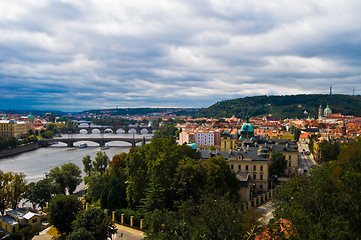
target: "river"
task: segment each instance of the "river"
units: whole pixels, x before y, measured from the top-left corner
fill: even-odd
[[[88,146],[87,148],[79,149],[80,142],[76,142],[73,147],[66,147],[66,144],[61,143],[44,148],[41,148],[28,152],[5,158],[0,159],[0,170],[4,172],[17,172],[15,173],[23,172],[26,176],[26,180],[29,182],[35,182],[44,178],[45,172],[48,172],[53,168],[70,162],[76,164],[82,171],[83,169],[82,158],[87,155],[90,155],[93,160],[100,149],[98,144],[90,141],[86,142]],[[150,138],[153,134],[118,134],[107,133],[105,134],[94,133],[90,134],[81,134],[63,135],[63,137],[79,138],[84,137],[98,138],[101,137],[108,138],[106,137],[133,138],[141,138],[143,137]],[[131,146],[130,143],[117,141],[107,143],[111,148],[101,151],[104,151],[110,159],[116,154],[123,152],[128,152]],[[82,184],[78,189],[83,186]]]

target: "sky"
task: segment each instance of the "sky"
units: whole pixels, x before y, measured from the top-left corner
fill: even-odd
[[[249,96],[264,95],[314,94],[327,94],[331,85],[334,93],[347,94],[361,94],[361,1],[349,0],[241,0],[81,0],[13,0],[0,2],[0,109],[25,109],[75,111],[93,109],[133,107],[207,107],[219,101]]]

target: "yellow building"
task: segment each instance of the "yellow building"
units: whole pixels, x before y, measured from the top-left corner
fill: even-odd
[[[17,122],[14,120],[0,120],[0,136],[5,137],[3,138],[14,137],[19,138],[24,134],[28,133],[28,132],[31,127],[32,126],[28,123],[24,122]]]
[[[230,136],[226,137],[221,137],[221,149],[222,151],[235,150],[237,147],[237,138],[233,138]]]
[[[0,217],[0,228],[4,229],[6,231],[11,233],[16,232],[21,228],[28,226],[37,226],[41,229],[41,224],[42,216],[37,210],[30,208],[21,208],[17,209],[6,211],[6,212],[4,216]]]

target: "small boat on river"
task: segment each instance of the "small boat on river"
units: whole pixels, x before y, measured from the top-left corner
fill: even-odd
[[[78,148],[80,149],[88,147],[87,146],[87,144],[85,143],[81,143],[83,144],[80,144]]]
[[[105,145],[101,147],[101,150],[105,150],[110,148],[109,145]]]

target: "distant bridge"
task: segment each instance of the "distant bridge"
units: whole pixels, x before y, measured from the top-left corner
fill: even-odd
[[[45,139],[39,140],[41,146],[46,146],[54,144],[57,142],[61,142],[67,144],[67,147],[73,147],[75,142],[81,142],[88,141],[95,142],[99,144],[99,146],[104,146],[106,143],[114,141],[119,141],[126,142],[130,143],[132,147],[135,147],[137,143],[144,141],[150,141],[151,138],[88,138],[84,137],[86,138],[63,138],[49,139]]]
[[[148,131],[145,133],[149,134],[153,133],[154,130],[158,130],[162,128],[157,127],[139,126],[90,126],[90,124],[87,126],[69,127],[65,127],[61,129],[62,134],[63,133],[80,133],[81,130],[85,130],[88,134],[92,133],[93,130],[99,130],[100,133],[105,133],[105,131],[109,130],[114,133],[115,133],[119,130],[123,130],[125,134],[126,133],[130,133],[128,132],[133,129],[135,130],[137,134],[141,134],[142,129]]]

